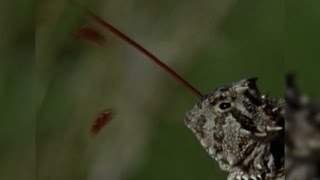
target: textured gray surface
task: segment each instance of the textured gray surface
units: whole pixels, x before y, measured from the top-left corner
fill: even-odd
[[[285,109],[284,104],[284,100],[273,99],[261,94],[256,85],[256,79],[247,79],[216,89],[215,91],[204,96],[186,116],[185,121],[186,124],[198,138],[201,144],[209,154],[213,158],[218,162],[221,169],[229,173],[228,179],[232,180],[241,179],[284,179],[284,115]]]

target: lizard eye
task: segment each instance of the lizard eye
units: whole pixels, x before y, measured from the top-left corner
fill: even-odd
[[[219,107],[221,110],[225,110],[231,107],[231,103],[227,102],[222,102],[219,106]]]

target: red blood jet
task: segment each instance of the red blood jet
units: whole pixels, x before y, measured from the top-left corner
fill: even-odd
[[[82,8],[86,13],[89,18],[109,32],[121,39],[125,42],[130,45],[144,55],[151,61],[157,65],[163,70],[180,83],[187,89],[197,97],[202,98],[203,96],[201,92],[184,79],[177,73],[158,58],[142,46],[125,34],[92,12],[83,8]],[[94,122],[91,128],[92,135],[97,135],[101,130],[112,118],[112,114],[111,109],[107,109],[107,110],[100,114],[98,118]],[[92,28],[85,28],[80,30],[79,35],[82,38],[86,40],[92,41],[102,46],[106,39],[96,30]]]
[[[124,41],[143,54],[151,61],[157,65],[163,70],[170,75],[180,83],[187,89],[197,97],[202,98],[203,96],[201,92],[184,79],[176,72],[164,63],[158,58],[142,46],[125,34],[112,25],[105,21],[101,18],[92,12],[90,11],[86,11],[87,16],[91,18],[94,21],[105,29]]]

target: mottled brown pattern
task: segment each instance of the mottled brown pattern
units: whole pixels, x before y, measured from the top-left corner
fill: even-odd
[[[300,92],[295,85],[293,75],[288,75],[286,81],[286,116],[285,120],[286,126],[285,130],[286,136],[285,146],[286,148],[285,154],[286,160],[286,176],[288,180],[315,180],[320,179],[319,167],[320,163],[320,103],[311,101],[307,95],[300,93]]]
[[[222,170],[229,172],[228,179],[284,179],[284,124],[280,122],[284,120],[284,102],[276,99],[272,100],[259,92],[256,85],[256,78],[246,79],[226,86],[204,96],[195,106],[191,111],[186,114],[185,123],[192,131],[196,136],[209,155],[217,161]]]

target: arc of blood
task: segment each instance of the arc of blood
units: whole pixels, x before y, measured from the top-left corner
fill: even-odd
[[[135,41],[120,31],[109,23],[105,21],[92,12],[87,10],[86,9],[86,14],[96,22],[99,24],[107,30],[112,33],[119,38],[123,40],[134,48],[136,49],[147,57],[148,57],[148,59],[152,61],[178,81],[180,83],[184,86],[192,93],[199,98],[203,96],[201,92],[184,79],[177,73],[149,51],[147,50]]]
[[[116,36],[121,39],[146,56],[150,60],[159,66],[163,70],[169,74],[190,91],[194,95],[199,98],[203,97],[202,93],[184,79],[177,73],[164,63],[158,58],[139,44],[135,41],[126,35],[110,24],[102,19],[92,12],[86,9],[86,15],[93,19],[97,23]],[[113,111],[110,109],[105,110],[107,111],[102,112],[94,122],[91,128],[92,135],[98,134],[103,127],[110,121],[113,115]],[[100,45],[104,45],[105,42],[104,37],[95,30],[90,28],[84,28],[77,34],[81,37],[91,41],[95,42]]]

